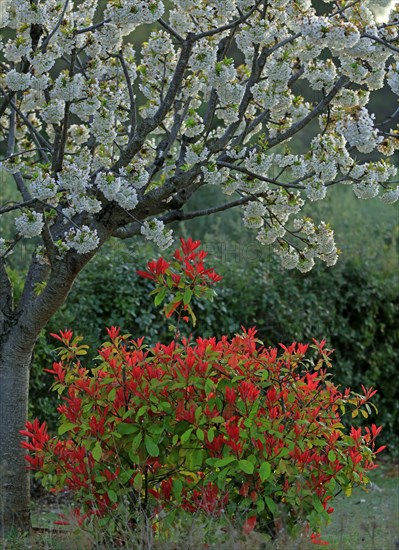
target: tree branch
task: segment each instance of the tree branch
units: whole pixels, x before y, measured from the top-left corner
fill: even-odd
[[[254,179],[256,179],[287,189],[304,189],[304,186],[299,185],[291,183],[284,183],[280,182],[275,179],[268,178],[255,173],[243,167],[227,162],[221,160],[217,160],[216,164],[245,174]]]
[[[43,54],[47,52],[47,47],[51,39],[55,34],[61,25],[67,9],[69,2],[69,0],[65,0],[65,3],[62,11],[57,23],[54,28],[51,32],[46,38],[43,42],[42,47],[41,49]]]
[[[15,142],[16,120],[16,115],[14,110],[13,109],[10,113],[9,120],[9,133],[7,143],[7,149],[6,154],[7,158],[14,155],[13,154],[15,147]]]
[[[20,172],[18,172],[13,174],[13,177],[17,185],[17,187],[22,197],[25,202],[29,202],[32,201],[32,198],[29,191],[25,184],[24,180]]]
[[[139,125],[135,134],[134,138],[130,140],[117,162],[112,168],[114,171],[118,171],[121,167],[126,166],[140,149],[148,134],[153,130],[162,122],[172,105],[180,88],[190,57],[194,43],[193,34],[189,34],[183,44],[179,59],[176,65],[176,68],[164,100],[151,120],[144,120]]]
[[[166,224],[176,221],[185,221],[200,217],[209,216],[209,215],[247,204],[247,203],[256,199],[257,195],[255,194],[242,197],[233,201],[205,209],[194,211],[185,212],[180,209],[178,209],[171,211],[159,218],[162,221]],[[123,239],[129,238],[139,233],[142,224],[140,222],[136,222],[128,226],[119,228],[112,233],[112,236],[116,238]]]
[[[211,215],[220,212],[228,210],[235,207],[244,205],[253,200],[254,200],[254,196],[246,196],[239,199],[226,203],[205,209],[194,211],[185,212],[181,210],[175,210],[171,212],[160,218],[165,223],[170,223],[174,221],[184,221],[194,219],[198,217],[202,217]]]
[[[166,21],[161,18],[159,20],[158,18],[158,23],[172,36],[180,43],[182,43],[184,42],[184,38],[177,33]]]
[[[0,117],[3,115],[7,107],[11,102],[16,93],[15,91],[10,92],[7,96],[2,90],[4,97],[3,103],[1,104],[0,109]]]
[[[203,38],[212,36],[216,34],[219,34],[227,30],[229,30],[240,25],[240,24],[245,22],[256,10],[262,2],[264,0],[257,0],[253,7],[245,14],[244,14],[237,19],[230,23],[214,29],[200,33],[195,35],[195,40],[199,40]]]
[[[5,259],[0,257],[0,326],[2,325],[4,320],[12,313],[13,309],[13,291],[10,279],[6,270]]]
[[[130,110],[129,122],[131,127],[129,139],[133,138],[135,134],[136,128],[137,113],[136,112],[136,103],[134,94],[132,84],[126,63],[123,55],[123,51],[121,50],[120,54],[117,56],[120,61],[125,78],[129,94]]]
[[[399,52],[399,48],[392,45],[387,41],[383,39],[373,35],[366,33],[365,33],[360,36],[363,38],[367,38],[375,41],[381,44],[391,50],[395,52]]]
[[[84,28],[74,30],[74,34],[79,35],[77,34],[81,34],[95,30],[102,27],[103,25],[112,21],[112,18],[108,18],[100,22]]]
[[[299,131],[303,128],[312,120],[317,116],[322,113],[327,106],[339,91],[348,81],[345,76],[341,76],[337,81],[331,90],[308,115],[298,122],[291,126],[288,130],[283,133],[278,135],[274,138],[268,140],[268,147],[269,149],[279,144],[295,135]]]
[[[31,206],[35,203],[37,199],[31,199],[24,202],[16,204],[13,204],[9,206],[5,206],[0,208],[0,215],[11,211],[18,210],[25,207]]]

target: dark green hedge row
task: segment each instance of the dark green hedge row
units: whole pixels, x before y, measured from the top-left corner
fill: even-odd
[[[384,439],[393,454],[398,454],[399,412],[399,361],[398,357],[399,329],[398,317],[399,291],[397,277],[394,273],[383,279],[369,267],[361,267],[350,261],[341,261],[333,268],[327,269],[322,266],[305,275],[281,270],[272,254],[261,255],[247,250],[242,258],[229,258],[220,269],[225,277],[218,287],[218,295],[213,303],[199,304],[196,309],[198,324],[194,332],[206,336],[232,335],[243,326],[256,326],[262,340],[271,345],[295,341],[308,342],[313,338],[326,340],[336,350],[334,364],[336,380],[343,386],[350,386],[356,391],[363,384],[376,387],[379,391],[376,401],[381,414],[373,421],[384,426]],[[83,335],[87,343],[98,346],[105,337],[105,326],[119,325],[135,337],[146,335],[148,342],[169,340],[167,325],[148,297],[152,282],[136,276],[136,269],[144,267],[148,259],[160,253],[144,246],[141,241],[133,250],[113,243],[94,259],[76,283],[66,304],[40,337],[33,362],[31,381],[31,414],[52,421],[53,398],[48,392],[52,377],[43,374],[42,369],[51,364],[55,345],[48,333],[69,327]],[[216,253],[210,255],[209,265],[218,269]]]

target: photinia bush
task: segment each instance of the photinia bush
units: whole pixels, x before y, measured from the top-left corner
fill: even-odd
[[[205,260],[207,252],[199,249],[201,241],[188,238],[187,240],[181,239],[181,248],[175,250],[171,263],[161,257],[156,261],[150,261],[147,265],[147,270],[138,270],[136,274],[155,282],[156,288],[149,294],[154,296],[154,304],[159,307],[166,299],[168,303],[162,309],[167,319],[175,315],[177,319],[177,325],[172,327],[178,336],[178,324],[180,320],[189,322],[188,312],[194,325],[196,324],[196,318],[190,303],[193,298],[212,300],[215,292],[210,287],[222,279],[212,268],[205,268]]]
[[[233,337],[189,339],[177,336],[169,343],[146,346],[143,338],[135,340],[115,327],[107,328],[108,339],[98,351],[97,364],[89,370],[79,362],[87,347],[69,330],[54,335],[62,344],[59,361],[49,371],[55,378],[53,389],[62,396],[58,436],[50,437],[46,424],[36,420],[27,423],[22,433],[28,439],[21,444],[30,451],[26,458],[35,475],[51,491],[68,488],[78,503],[76,518],[83,526],[95,522],[111,533],[118,530],[118,517],[129,515],[133,526],[139,509],[154,526],[173,524],[178,514],[199,513],[219,517],[223,514],[241,524],[243,533],[248,533],[256,527],[274,538],[282,527],[295,536],[309,526],[315,544],[324,544],[317,533],[333,511],[331,500],[341,489],[349,496],[354,486],[368,485],[367,472],[375,467],[374,458],[383,448],[374,447],[380,427],[345,429],[342,419],[347,416],[369,415],[375,390],[363,388],[361,394],[337,386],[332,382],[330,352],[326,350],[324,341],[306,345],[294,343],[288,347],[267,348],[257,339],[254,327]],[[184,283],[172,276],[187,268],[183,254],[174,267],[158,261],[150,263],[145,274],[153,276],[156,283],[182,295],[195,279],[206,288],[216,279],[213,271],[206,272],[202,261],[190,261],[196,268]],[[181,302],[174,311],[187,306],[190,301],[175,295],[170,303]],[[186,256],[195,253],[196,243],[190,242]],[[193,296],[201,293],[192,288]],[[169,304],[164,313],[170,314]]]

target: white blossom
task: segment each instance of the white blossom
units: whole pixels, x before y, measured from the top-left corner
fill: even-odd
[[[58,188],[57,184],[53,178],[49,175],[44,175],[40,172],[30,183],[30,188],[32,197],[44,201],[53,198],[57,193]]]
[[[88,226],[84,225],[80,228],[72,228],[65,236],[65,243],[69,248],[74,249],[80,254],[85,254],[90,252],[94,250],[98,247],[100,241],[96,230],[90,229]]]
[[[48,124],[57,124],[63,119],[65,110],[65,101],[58,99],[54,99],[42,109],[40,113],[41,118]]]
[[[127,178],[119,177],[109,174],[99,173],[95,182],[97,186],[108,200],[114,201],[127,210],[131,210],[134,209],[138,202],[137,192],[133,186],[129,182]]]
[[[163,250],[169,247],[173,242],[172,230],[166,230],[163,221],[156,219],[152,219],[154,220],[144,222],[141,227],[141,234],[145,236],[149,240],[155,242],[160,249]]]
[[[34,237],[40,235],[41,232],[44,225],[43,216],[41,213],[34,211],[30,211],[28,212],[23,212],[20,216],[15,219],[15,225],[18,232],[21,236],[29,238]]]
[[[259,201],[250,201],[244,208],[244,214],[243,221],[245,226],[251,228],[257,228],[261,227],[264,223],[263,217],[267,211],[267,208]]]
[[[27,89],[30,87],[32,80],[32,76],[28,73],[23,73],[19,72],[13,69],[6,74],[5,81],[7,86],[13,91],[22,91]]]
[[[399,198],[399,186],[398,186],[394,189],[388,189],[384,190],[382,194],[380,196],[381,201],[385,203],[386,204],[392,204],[396,202]]]

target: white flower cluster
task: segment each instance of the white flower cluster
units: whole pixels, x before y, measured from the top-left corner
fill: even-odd
[[[42,75],[43,74],[47,74],[55,64],[55,56],[48,52],[44,53],[40,51],[35,51],[33,55],[30,53],[29,59],[36,74]]]
[[[236,0],[182,0],[178,2],[174,2],[173,8],[170,13],[170,22],[177,32],[184,35],[188,32],[203,31],[209,30],[212,28],[226,24],[232,18],[237,16]],[[237,2],[243,4],[246,2]]]
[[[230,172],[229,168],[224,167],[218,168],[215,163],[214,165],[202,166],[201,170],[204,178],[204,182],[211,185],[222,185],[226,183],[229,178]]]
[[[193,165],[198,163],[199,164],[203,162],[207,159],[209,152],[207,148],[201,148],[201,146],[193,145],[187,149],[184,160],[187,165]]]
[[[30,188],[32,197],[41,200],[45,201],[52,198],[56,196],[58,189],[57,183],[55,181],[50,175],[43,175],[42,172],[39,172],[34,179],[31,180],[30,184]]]
[[[104,14],[106,19],[110,18],[115,25],[120,29],[120,34],[124,36],[130,33],[137,27],[144,24],[150,24],[162,17],[165,8],[162,1],[158,0],[155,2],[152,0],[125,0],[122,2],[109,3]]]
[[[399,71],[396,63],[389,65],[387,79],[389,85],[391,89],[394,94],[399,95]]]
[[[52,89],[51,94],[52,99],[62,100],[72,102],[84,98],[86,94],[86,86],[84,77],[80,72],[71,77],[63,71],[57,78]]]
[[[386,204],[392,204],[398,201],[399,199],[399,186],[398,186],[394,189],[385,189],[381,195],[380,197],[382,202]]]
[[[268,217],[267,222],[259,231],[256,238],[263,245],[275,243],[276,241],[279,243],[286,233],[286,225],[291,215],[299,212],[304,203],[300,196],[299,192],[292,193],[288,193],[284,190],[280,189],[274,189],[267,192],[268,208]]]
[[[263,216],[266,214],[267,210],[266,206],[259,200],[249,202],[244,208],[244,214],[243,221],[245,226],[249,228],[259,228],[264,225],[264,221]]]
[[[359,42],[361,35],[357,27],[353,23],[344,21],[337,17],[330,19],[328,31],[326,34],[326,45],[333,51],[337,52],[348,50],[353,47]]]
[[[351,177],[355,180],[360,180],[359,183],[353,183],[353,190],[357,198],[366,200],[376,197],[379,193],[382,184],[384,184],[397,174],[397,168],[385,161],[378,161],[360,165],[356,165],[351,172]],[[390,189],[386,190],[387,197],[383,198],[383,195],[381,198],[384,202],[388,201],[395,202],[396,190]]]
[[[169,247],[173,242],[173,234],[172,230],[166,230],[163,221],[156,219],[152,219],[154,220],[144,222],[141,227],[141,234],[145,236],[149,240],[155,242],[160,249],[163,250]]]
[[[327,193],[327,188],[323,180],[316,176],[313,176],[306,181],[305,186],[305,193],[308,199],[313,202],[324,199]]]
[[[329,266],[335,265],[338,258],[338,253],[334,238],[334,231],[323,221],[316,227],[310,218],[298,218],[293,223],[294,230],[302,234],[306,244],[305,248],[301,251],[298,263],[298,269],[304,272],[308,271],[313,267],[315,258],[322,260]]]
[[[336,79],[336,68],[334,62],[330,59],[322,61],[318,60],[311,61],[307,64],[304,72],[303,77],[307,79],[311,88],[314,90],[320,90],[324,89],[328,91],[333,85]]]
[[[214,66],[216,62],[216,49],[214,48],[212,43],[205,39],[201,39],[195,44],[192,55],[190,59],[190,67],[192,71],[196,71],[201,72],[208,73],[210,67]]]
[[[356,107],[365,107],[369,103],[370,95],[369,91],[364,89],[354,90],[344,88],[339,91],[337,96],[332,100],[332,104],[337,108],[352,109]]]
[[[307,182],[311,188],[318,189],[323,196],[310,200],[319,200],[325,196],[326,188],[324,184],[334,181],[337,175],[339,169],[343,173],[347,173],[352,166],[353,162],[346,147],[346,141],[344,136],[334,133],[329,133],[322,135],[318,135],[312,140],[311,147],[312,158],[309,167],[317,176]],[[320,191],[320,186],[325,188]],[[320,123],[321,127],[323,123],[321,119]]]
[[[100,47],[100,50],[103,56],[105,56],[110,53],[120,50],[123,41],[123,37],[121,32],[117,25],[115,24],[111,21],[112,22],[107,22],[96,32],[97,43]]]
[[[65,101],[57,99],[53,99],[50,103],[46,105],[46,107],[41,110],[40,113],[41,118],[48,124],[57,124],[63,119],[65,110]]]
[[[21,37],[18,43],[14,43],[12,40],[8,40],[4,48],[4,54],[7,60],[16,63],[21,62],[22,58],[27,56],[31,48],[31,44],[29,42],[25,37],[21,36]]]
[[[8,27],[16,29],[25,25],[29,27],[30,24],[43,24],[45,20],[45,6],[39,5],[32,6],[28,0],[13,0],[9,2],[5,2],[1,9],[7,9],[7,14],[5,18],[5,21]]]
[[[101,144],[107,145],[112,144],[117,136],[117,132],[115,126],[115,118],[113,112],[108,110],[104,109],[100,111],[95,113],[91,125],[91,130],[97,141]]]
[[[20,91],[27,90],[31,86],[32,80],[32,76],[28,73],[22,73],[12,68],[6,75],[5,80],[6,85],[8,86],[10,90],[15,91]]]
[[[31,238],[40,235],[41,232],[44,225],[43,216],[41,213],[34,211],[28,211],[23,213],[15,219],[15,225],[17,230],[20,235],[24,237]]]
[[[138,200],[136,189],[133,187],[125,177],[118,177],[111,174],[99,173],[96,178],[95,183],[98,189],[100,189],[106,198],[111,201],[115,201],[121,207],[127,210],[132,210],[136,207]]]
[[[378,132],[374,127],[375,114],[370,114],[366,108],[362,107],[353,114],[344,114],[341,120],[337,122],[336,129],[337,133],[342,133],[350,145],[356,147],[360,153],[369,153],[374,150],[382,139],[378,134]]]
[[[281,264],[284,269],[290,270],[298,267],[299,265],[300,257],[297,251],[290,245],[284,244],[277,245],[274,250],[279,257]]]
[[[79,194],[87,191],[90,185],[89,176],[91,167],[87,165],[83,167],[78,164],[75,158],[75,162],[69,162],[64,165],[64,169],[58,174],[58,183],[60,187],[73,193]]]
[[[96,249],[100,242],[96,229],[92,230],[88,226],[84,225],[80,228],[73,228],[68,231],[65,235],[65,243],[68,248],[76,250],[80,254],[85,254],[90,252]]]
[[[72,218],[75,214],[85,212],[90,214],[94,214],[100,211],[102,207],[102,203],[95,198],[86,193],[82,192],[75,192],[66,194],[66,199],[70,205],[62,210],[63,214],[69,218]]]

